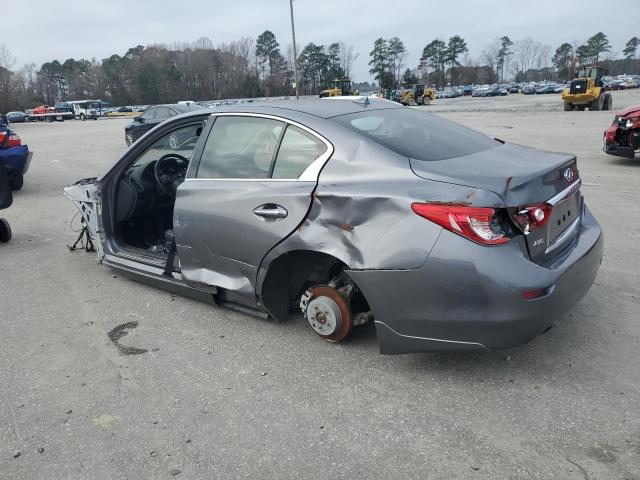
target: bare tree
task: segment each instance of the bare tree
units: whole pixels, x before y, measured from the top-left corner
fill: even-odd
[[[483,49],[480,59],[495,72],[498,64],[501,47],[502,46],[500,38],[496,38]]]
[[[344,42],[340,41],[339,43],[340,59],[340,66],[345,73],[346,76],[350,78],[353,65],[359,56],[359,53],[354,53],[354,49],[353,45],[349,45]]]
[[[7,70],[11,70],[16,63],[16,59],[8,49],[2,44],[0,44],[0,67],[1,67]]]

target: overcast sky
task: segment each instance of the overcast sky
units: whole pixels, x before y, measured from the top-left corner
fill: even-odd
[[[496,37],[507,35],[513,40],[531,36],[554,48],[565,42],[582,41],[602,30],[612,43],[612,51],[620,56],[626,41],[633,36],[640,36],[640,0],[615,0],[609,3],[601,0],[564,1],[560,0],[489,0],[419,1],[401,2],[386,0],[294,0],[298,49],[310,42],[326,45],[340,40],[353,45],[360,55],[355,64],[353,76],[356,81],[369,80],[369,53],[376,38],[399,36],[408,49],[407,66],[415,67],[424,46],[436,37],[447,39],[456,33],[466,39],[471,56],[479,57],[484,46]],[[236,40],[244,36],[255,38],[266,29],[274,31],[284,55],[291,38],[289,0],[19,0],[4,6],[1,41],[18,59],[17,66],[33,62],[38,64],[55,59],[62,61],[68,58],[104,59],[114,53],[123,54],[131,46],[180,41],[192,41],[205,35],[216,44]]]

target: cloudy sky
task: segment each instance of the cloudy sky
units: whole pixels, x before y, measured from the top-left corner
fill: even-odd
[[[414,68],[425,44],[437,37],[446,38],[458,34],[465,38],[473,57],[479,57],[483,47],[495,37],[507,35],[513,40],[531,36],[554,48],[564,42],[581,41],[602,30],[612,43],[612,52],[620,55],[626,41],[633,36],[639,36],[640,0],[616,0],[609,3],[598,0],[563,1],[559,0],[510,1],[506,0],[472,0],[400,2],[387,0],[294,0],[298,49],[307,43],[326,44],[341,40],[354,46],[360,56],[356,62],[353,75],[357,81],[369,80],[368,67],[369,53],[376,38],[399,36],[408,48],[407,65]],[[216,44],[233,41],[245,36],[254,38],[267,29],[274,31],[284,53],[291,37],[288,0],[18,0],[4,6],[1,41],[16,57],[19,65],[33,62],[38,64],[55,59],[80,58],[104,58],[114,53],[123,54],[132,45],[194,40],[204,35]]]

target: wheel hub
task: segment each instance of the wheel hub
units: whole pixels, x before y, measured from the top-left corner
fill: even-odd
[[[310,301],[306,310],[306,317],[309,323],[315,332],[322,336],[328,336],[333,334],[342,324],[342,318],[340,310],[338,306],[331,298],[320,296]]]

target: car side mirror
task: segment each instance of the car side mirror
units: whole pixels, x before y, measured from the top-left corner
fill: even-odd
[[[7,208],[11,205],[13,200],[8,178],[8,175],[5,168],[4,162],[0,158],[0,210]]]
[[[146,122],[145,121],[144,118],[139,116],[140,117],[134,117],[133,120],[134,122],[142,124]]]

